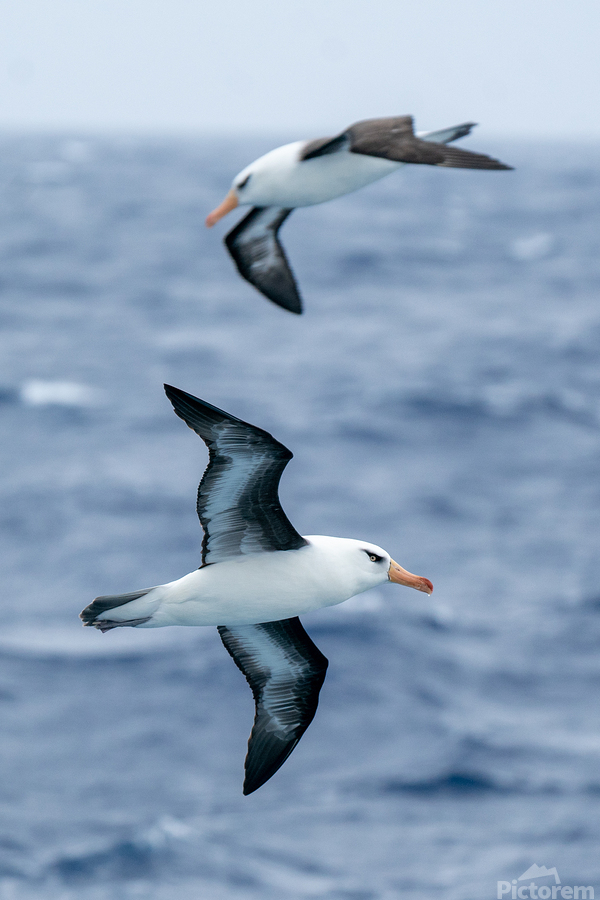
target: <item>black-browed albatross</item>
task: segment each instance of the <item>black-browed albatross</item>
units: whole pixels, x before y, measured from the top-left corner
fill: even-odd
[[[336,137],[298,141],[276,148],[247,166],[236,176],[224,201],[207,216],[206,225],[210,227],[239,205],[253,205],[251,211],[226,235],[225,243],[241,275],[272,302],[296,314],[302,313],[302,302],[294,276],[278,238],[278,231],[294,208],[322,203],[358,189],[389,174],[405,164],[424,164],[445,167],[477,169],[507,170],[512,168],[486,155],[448,146],[450,142],[469,134],[475,123],[466,123],[434,132],[414,134],[412,115],[358,121]]]
[[[293,453],[267,433],[177,388],[164,385],[176,414],[203,439],[209,450],[209,462],[198,488],[197,511],[204,532],[201,567],[176,581],[123,595],[97,597],[80,615],[84,624],[106,631],[123,626],[144,628],[174,625],[216,625],[225,646],[252,689],[256,707],[245,765],[244,794],[250,794],[265,783],[283,764],[314,717],[328,662],[308,636],[297,617],[303,613],[343,602],[354,595],[389,581],[430,593],[434,589],[428,579],[410,573],[394,562],[386,551],[369,542],[326,536],[300,536],[285,515],[278,498],[279,480]]]

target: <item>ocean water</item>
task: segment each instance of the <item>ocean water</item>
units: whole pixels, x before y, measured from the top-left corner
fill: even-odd
[[[596,146],[463,143],[517,165],[516,172],[494,173],[408,168],[354,195],[292,215],[281,234],[305,299],[305,315],[297,318],[271,305],[237,276],[220,240],[235,218],[208,232],[202,222],[242,166],[277,143],[277,138],[199,141],[4,135],[0,140],[0,527],[2,578],[0,645],[1,761],[0,900],[198,900],[485,900],[534,863],[557,868],[563,884],[600,885],[600,161]],[[203,445],[173,413],[160,385],[166,380],[270,431],[296,454],[282,478],[281,501],[299,531],[363,538],[381,544],[405,567],[434,581],[432,598],[393,585],[304,618],[305,627],[331,662],[317,717],[284,768],[256,794],[242,797],[243,760],[254,709],[249,690],[212,629],[118,630],[105,635],[81,627],[77,614],[95,596],[170,581],[198,566],[201,534],[195,513],[195,489],[207,459]]]

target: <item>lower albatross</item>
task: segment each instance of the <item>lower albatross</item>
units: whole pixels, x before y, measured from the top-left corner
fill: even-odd
[[[266,782],[285,762],[314,717],[328,662],[309,637],[298,619],[299,614],[340,603],[357,594],[389,581],[431,594],[432,582],[403,569],[379,546],[363,541],[326,536],[301,536],[290,523],[279,502],[278,484],[292,453],[267,432],[245,422],[177,388],[164,385],[176,413],[207,444],[210,459],[197,491],[197,512],[204,531],[201,568],[173,582],[121,595],[98,597],[79,614],[84,624],[105,631],[124,626],[147,628],[173,625],[216,626],[227,650],[248,681],[255,700],[255,717],[245,762],[244,794],[250,794]]]
[[[278,238],[278,231],[294,208],[322,203],[354,191],[391,173],[405,164],[420,164],[457,168],[507,170],[513,168],[485,155],[447,145],[469,134],[475,123],[467,123],[433,132],[414,134],[412,115],[358,121],[336,137],[296,141],[273,150],[251,163],[236,176],[224,201],[207,216],[206,225],[210,228],[238,205],[253,205],[252,210],[225,236],[225,243],[241,275],[271,301],[289,311],[298,314],[302,313],[302,302],[294,276]]]

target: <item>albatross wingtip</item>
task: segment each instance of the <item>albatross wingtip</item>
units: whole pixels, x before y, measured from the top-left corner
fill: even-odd
[[[167,396],[170,399],[172,395],[175,396],[180,396],[185,393],[180,389],[176,387],[166,383],[165,382],[163,386]]]

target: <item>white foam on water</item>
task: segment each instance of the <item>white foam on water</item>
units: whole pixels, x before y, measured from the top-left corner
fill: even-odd
[[[65,381],[54,381],[38,379],[31,379],[24,382],[20,390],[21,399],[26,405],[35,406],[54,405],[72,407],[88,407],[97,405],[102,402],[103,394],[99,389],[75,382]]]
[[[521,261],[532,261],[544,258],[550,255],[554,247],[554,239],[552,235],[548,233],[538,233],[533,235],[522,237],[512,242],[511,247],[511,252],[513,257]]]
[[[85,628],[74,621],[71,626],[36,626],[26,627],[22,625],[5,629],[0,636],[0,651],[7,651],[34,657],[99,657],[129,655],[133,654],[143,656],[149,653],[180,647],[189,647],[206,637],[207,629],[199,628],[195,629],[174,627],[154,629],[118,628],[104,634],[95,629]]]

